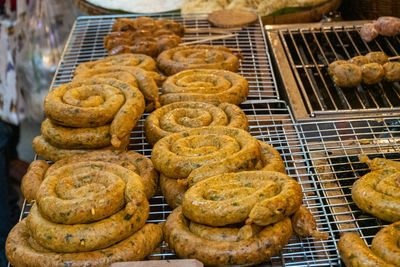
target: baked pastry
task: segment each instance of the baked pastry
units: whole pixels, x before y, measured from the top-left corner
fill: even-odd
[[[119,147],[122,139],[128,135],[144,111],[144,99],[142,94],[138,89],[118,80],[111,78],[93,78],[80,81],[67,83],[60,86],[49,92],[45,99],[44,108],[47,117],[57,124],[68,127],[97,127],[110,123],[111,144],[115,147]]]
[[[101,68],[118,66],[120,67],[125,66],[129,66],[138,67],[150,71],[156,71],[156,62],[150,57],[146,55],[142,54],[125,54],[123,55],[107,56],[107,57],[97,60],[85,62],[78,65],[75,70],[75,76],[85,71],[91,70],[97,68]]]
[[[152,146],[160,139],[173,133],[179,132],[193,128],[197,128],[205,126],[227,126],[247,130],[248,126],[247,118],[243,111],[238,106],[228,103],[222,103],[217,106],[202,102],[185,101],[183,102],[176,102],[161,107],[154,111],[146,118],[145,125],[145,131],[147,140]]]
[[[184,70],[195,69],[219,69],[237,72],[239,68],[239,60],[237,56],[235,56],[229,48],[221,46],[201,45],[193,45],[191,46],[182,46],[170,49],[163,52],[157,57],[158,67],[167,75],[172,75]]]
[[[391,222],[395,222],[400,220],[400,209],[399,180],[398,171],[400,167],[399,163],[388,160],[376,158],[370,161],[366,156],[361,156],[360,161],[367,163],[372,171],[359,179],[353,184],[352,191],[352,197],[357,206],[361,209],[383,220]]]
[[[160,100],[162,105],[168,104],[173,102],[186,101],[198,101],[210,103],[217,105],[225,102],[235,104],[239,104],[245,100],[249,91],[248,83],[245,78],[233,72],[224,70],[196,69],[180,72],[167,78],[162,87]]]
[[[386,227],[385,227],[378,232],[373,239],[371,249],[368,248],[365,243],[357,234],[351,233],[347,233],[341,236],[338,243],[339,254],[347,267],[364,266],[373,266],[392,267],[400,265],[400,257],[398,251],[398,241],[400,237],[399,227],[400,229],[400,222],[396,222]]]

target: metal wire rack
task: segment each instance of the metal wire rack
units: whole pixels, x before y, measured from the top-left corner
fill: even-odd
[[[324,213],[330,222],[329,228],[336,243],[341,233],[346,231],[357,232],[370,246],[373,236],[384,226],[389,224],[360,210],[355,204],[351,196],[351,189],[354,182],[360,177],[369,172],[368,166],[358,159],[358,155],[365,154],[371,159],[377,157],[395,160],[400,160],[400,149],[399,145],[400,135],[399,119],[370,119],[366,120],[337,121],[329,122],[307,123],[295,125],[304,143],[306,152],[310,159],[312,177],[315,183],[316,193],[323,204]]]
[[[202,44],[221,45],[232,48],[239,49],[239,53],[243,56],[238,73],[243,76],[248,80],[250,89],[248,100],[266,100],[279,98],[270,62],[270,58],[266,48],[266,41],[261,22],[262,21],[233,32],[239,34],[229,38],[205,42]],[[111,32],[112,25],[116,18],[122,16],[87,16],[79,17],[73,27],[65,50],[59,66],[58,72],[53,81],[53,86],[58,86],[71,80],[76,66],[83,62],[95,60],[107,56],[107,52],[103,46],[103,40],[104,36]],[[183,18],[175,13],[166,14],[150,15],[147,16],[154,18],[166,18],[174,20],[182,24],[187,28],[210,29],[211,26],[206,19],[199,19]],[[210,33],[190,33],[185,34],[184,40],[195,40],[205,36],[213,35]],[[128,18],[136,18],[134,14]]]
[[[298,134],[291,114],[283,101],[278,101],[274,103],[243,103],[240,106],[247,116],[249,123],[249,132],[258,139],[273,145],[280,153],[285,163],[288,174],[295,179],[301,184],[303,192],[303,202],[310,210],[317,220],[318,228],[322,231],[331,233],[328,219],[323,208],[322,203],[315,191],[314,181],[310,177],[308,173],[310,168],[309,163]],[[335,245],[332,239],[324,241],[315,240],[311,238],[301,238],[293,234],[288,244],[282,250],[280,255],[272,258],[270,262],[263,264],[263,266],[332,266],[338,264],[338,258]],[[146,112],[131,133],[131,140],[129,148],[150,158],[151,151],[151,147],[146,141],[144,133],[144,121],[148,114]],[[156,223],[165,221],[171,210],[160,193],[150,200],[150,214],[148,222]],[[177,257],[172,250],[170,250],[166,244],[163,244],[148,257],[150,259],[172,259]],[[26,217],[30,209],[30,204],[25,204],[20,218]]]
[[[296,101],[295,93],[301,97],[311,117],[348,115],[353,116],[369,113],[375,113],[369,116],[386,115],[390,112],[400,113],[400,86],[398,82],[390,83],[385,81],[372,85],[361,84],[353,88],[342,88],[336,85],[328,74],[327,68],[329,64],[337,60],[347,60],[353,57],[363,55],[373,51],[383,51],[390,57],[400,55],[400,36],[388,37],[380,36],[367,44],[360,36],[361,22],[351,23],[336,22],[329,24],[306,24],[286,27],[284,26],[270,27],[268,35],[272,42],[279,41],[287,59],[290,70],[293,74],[296,85],[294,90],[292,86],[288,86],[289,90],[296,91],[291,93]],[[283,77],[284,82],[291,83]],[[275,46],[274,52],[279,47]]]

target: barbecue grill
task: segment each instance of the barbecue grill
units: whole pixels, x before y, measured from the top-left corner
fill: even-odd
[[[384,82],[373,85],[360,85],[354,88],[341,88],[334,84],[327,71],[328,64],[337,60],[347,60],[355,56],[364,55],[372,51],[383,51],[390,57],[400,55],[400,41],[399,36],[391,37],[380,36],[369,43],[362,40],[359,33],[361,26],[368,21],[357,21],[353,22],[341,22],[288,25],[266,26],[267,34],[271,49],[279,70],[282,84],[297,121],[311,120],[365,117],[365,116],[376,117],[398,116],[400,112],[400,86],[398,82],[392,83]]]

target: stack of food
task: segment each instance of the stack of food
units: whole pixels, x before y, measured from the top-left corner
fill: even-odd
[[[126,18],[120,18],[115,21],[112,28],[112,32],[104,38],[104,46],[108,51],[110,55],[113,55],[123,53],[139,53],[148,55],[154,57],[163,51],[177,46],[182,41],[181,37],[184,35],[185,31],[184,27],[180,24],[168,19],[160,19],[154,20],[148,17],[140,17],[133,20]]]
[[[181,207],[176,208],[167,219],[165,226],[165,238],[168,243],[175,251],[179,257],[198,259],[208,266],[243,265],[252,265],[261,263],[276,255],[287,243],[292,233],[292,224],[289,216],[301,210],[299,215],[292,218],[294,224],[304,230],[313,224],[313,219],[308,210],[300,207],[302,200],[301,186],[294,180],[283,173],[266,171],[249,171],[245,172],[220,174],[201,181],[192,186],[184,195]],[[312,220],[307,222],[303,216],[304,213],[310,215]],[[300,234],[310,235],[309,229],[304,231],[300,230]],[[319,237],[327,237],[319,233]],[[311,231],[315,234],[315,228]]]
[[[159,74],[153,71],[156,66],[155,61],[146,55],[134,54],[128,54],[108,57],[95,61],[84,63],[78,66],[75,72],[75,76],[72,82],[61,85],[48,93],[44,105],[47,118],[42,124],[42,135],[37,137],[33,141],[33,146],[36,153],[46,159],[56,161],[74,154],[80,154],[97,149],[108,149],[112,148],[124,150],[129,143],[130,132],[142,115],[147,102],[146,111],[159,107],[159,99],[157,82],[161,82],[162,78]]]
[[[357,56],[347,61],[343,60],[339,60],[331,63],[328,68],[328,72],[329,74],[337,85],[343,87],[353,87],[357,86],[362,82],[366,84],[373,84],[381,82],[384,79],[389,82],[393,82],[400,81],[400,62],[389,62],[389,59],[384,52],[371,52],[363,56]]]
[[[212,126],[210,127],[202,127],[176,133],[167,136],[158,141],[154,146],[152,152],[152,160],[155,167],[160,173],[160,185],[167,202],[171,207],[175,207],[180,204],[187,185],[192,185],[208,177],[218,174],[229,172],[235,172],[247,170],[271,170],[285,172],[285,168],[282,160],[278,152],[272,147],[267,144],[257,140],[246,131],[236,128],[221,126]]]
[[[145,224],[149,214],[149,205],[147,198],[154,195],[155,173],[146,171],[143,167],[151,169],[151,164],[137,162],[146,161],[144,157],[133,153],[97,152],[76,156],[59,161],[46,170],[42,169],[42,182],[34,195],[35,201],[28,216],[15,226],[9,234],[6,244],[6,251],[7,257],[13,266],[109,266],[112,262],[121,261],[140,260],[147,256],[162,241],[162,231],[161,226],[152,224]],[[139,169],[143,177],[135,173],[132,169]]]

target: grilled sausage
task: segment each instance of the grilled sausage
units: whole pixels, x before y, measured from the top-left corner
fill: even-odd
[[[49,167],[49,165],[46,161],[42,160],[34,160],[29,166],[27,172],[22,179],[21,184],[21,190],[24,196],[28,202],[30,202],[34,200],[36,200],[36,195],[39,188],[45,176],[46,171]]]
[[[278,252],[288,241],[292,233],[292,228],[290,219],[286,218],[278,223],[265,227],[256,235],[250,238],[235,242],[210,240],[206,237],[204,238],[192,233],[188,227],[189,223],[187,219],[183,216],[182,209],[179,207],[168,216],[165,226],[165,238],[171,248],[173,248],[179,257],[184,258],[194,258],[202,261],[205,265],[210,266],[243,265],[254,265],[266,261],[278,253]]]
[[[157,247],[162,240],[162,226],[154,224],[146,224],[138,231],[122,241],[104,249],[87,252],[73,253],[57,253],[48,250],[35,243],[30,234],[25,218],[10,231],[6,244],[6,255],[12,266],[17,267],[46,267],[50,266],[57,267],[81,267],[85,266],[98,267],[107,267],[114,262],[123,261],[136,261],[144,259],[148,255]]]
[[[373,84],[381,82],[381,81],[385,75],[385,73],[384,69],[381,64],[375,63],[370,63],[362,65],[362,81],[366,84]]]
[[[338,244],[338,248],[340,256],[343,261],[347,267],[378,267],[376,266],[383,267],[394,267],[395,265],[390,264],[385,262],[385,261],[373,254],[371,250],[367,247],[363,240],[357,235],[353,233],[347,233],[340,237]]]
[[[383,66],[385,73],[385,80],[389,81],[390,82],[395,82],[400,81],[400,63],[398,62],[388,62],[383,65]]]

